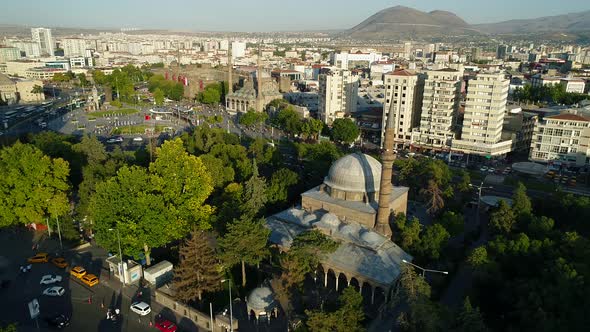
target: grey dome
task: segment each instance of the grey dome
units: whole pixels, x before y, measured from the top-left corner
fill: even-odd
[[[324,183],[331,188],[347,192],[364,193],[374,193],[379,191],[380,180],[381,176],[381,163],[374,158],[368,155],[359,153],[354,153],[341,158],[333,163],[329,171],[328,176],[324,178]]]
[[[247,299],[247,303],[249,310],[252,309],[259,311],[269,311],[273,307],[275,299],[274,294],[270,288],[266,286],[262,286],[253,290],[250,294]]]

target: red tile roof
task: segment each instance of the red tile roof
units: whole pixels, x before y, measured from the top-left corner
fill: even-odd
[[[387,75],[405,76],[414,76],[418,75],[414,72],[404,69],[399,69],[392,72],[387,73]]]
[[[565,114],[560,114],[547,117],[550,119],[564,120],[577,121],[581,121],[590,122],[590,119],[587,118],[579,115],[568,113],[563,113]]]

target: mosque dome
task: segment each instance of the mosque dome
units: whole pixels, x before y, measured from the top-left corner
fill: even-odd
[[[379,191],[381,175],[381,163],[374,158],[368,155],[359,153],[355,153],[343,157],[333,163],[328,173],[323,182],[332,189],[338,190],[351,193],[375,193]]]

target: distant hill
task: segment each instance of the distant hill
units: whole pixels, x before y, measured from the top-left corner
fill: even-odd
[[[341,36],[354,39],[368,39],[372,40],[383,39],[413,39],[434,38],[453,35],[476,35],[480,34],[461,18],[451,12],[438,10],[427,13],[412,8],[401,6],[395,6],[381,11],[375,14],[356,26],[342,34]]]
[[[497,23],[473,25],[473,27],[483,32],[491,34],[523,34],[530,33],[553,32],[563,32],[572,33],[586,31],[590,31],[590,11],[573,13],[562,15],[545,17],[532,19],[512,20]]]

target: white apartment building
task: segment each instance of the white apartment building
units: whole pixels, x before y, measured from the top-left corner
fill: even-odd
[[[545,163],[558,160],[579,166],[590,165],[590,117],[575,110],[570,110],[557,115],[549,116],[537,121],[535,125],[533,137],[531,144],[530,160]]]
[[[418,127],[420,123],[420,116],[422,105],[422,96],[424,88],[424,78],[412,71],[402,69],[386,74],[384,80],[385,88],[385,101],[383,107],[383,114],[381,128],[381,145],[383,142],[385,125],[389,116],[393,116],[395,127],[395,141],[397,145],[412,144],[412,129]]]
[[[373,63],[382,59],[382,53],[365,53],[361,51],[358,51],[354,53],[343,52],[339,53],[333,53],[331,56],[331,64],[339,68],[347,70],[350,62],[368,62],[369,66]]]
[[[51,29],[43,28],[32,28],[31,30],[33,43],[34,42],[38,43],[42,54],[46,54],[52,56],[54,55],[55,45],[52,36]]]
[[[39,44],[35,42],[17,41],[11,41],[9,44],[14,47],[18,48],[20,52],[24,52],[25,53],[25,57],[30,58],[40,57],[41,55],[41,51],[40,46]]]
[[[85,54],[86,46],[86,42],[84,39],[78,38],[65,38],[67,39],[63,39],[63,42],[64,56],[68,57],[79,56],[84,56]]]
[[[0,46],[0,63],[7,63],[5,62],[16,60],[20,58],[20,52],[18,48],[14,47],[8,47]]]
[[[560,84],[565,87],[565,92],[568,93],[580,93],[580,94],[584,93],[585,87],[586,82],[582,79],[572,78],[564,78],[560,80]]]
[[[240,58],[245,56],[246,52],[246,42],[241,42],[235,41],[231,43],[231,49],[232,59]]]
[[[447,69],[425,71],[424,92],[422,102],[422,110],[420,118],[420,127],[413,130],[416,138],[416,131],[419,133],[417,142],[425,148],[440,149],[449,147],[454,136],[453,130],[455,126],[459,106],[461,85],[463,75],[463,71]]]
[[[467,93],[461,139],[459,140],[453,140],[452,145],[453,150],[458,150],[470,154],[475,154],[487,156],[497,156],[504,155],[511,151],[512,140],[508,140],[502,141],[502,131],[510,81],[506,78],[504,73],[478,73],[474,79],[469,80],[467,87]]]
[[[359,83],[357,76],[353,76],[351,72],[347,70],[340,70],[336,69],[324,74],[319,74],[319,106],[318,113],[321,120],[325,123],[329,125],[337,118],[342,118],[346,115],[355,112],[357,108],[358,90]]]

